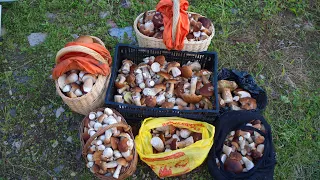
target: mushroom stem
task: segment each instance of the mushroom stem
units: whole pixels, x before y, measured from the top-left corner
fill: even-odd
[[[193,77],[191,80],[191,83],[190,94],[195,94],[197,81],[197,77]]]

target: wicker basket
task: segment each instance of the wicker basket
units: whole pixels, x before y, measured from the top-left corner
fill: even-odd
[[[159,39],[152,37],[147,36],[141,33],[138,28],[137,25],[139,21],[140,18],[142,18],[144,13],[142,13],[135,19],[134,24],[134,28],[138,42],[139,46],[142,47],[153,48],[166,49],[166,47],[164,43],[163,44],[163,39]],[[184,46],[183,51],[187,51],[196,52],[207,51],[208,48],[215,33],[215,29],[212,23],[212,33],[206,40],[198,41],[192,41],[184,40]],[[174,2],[174,6],[178,6],[179,8],[179,0],[177,1],[172,1]],[[179,13],[174,13],[173,12],[174,16],[179,16]],[[189,13],[193,14],[197,14],[200,15],[198,13],[190,12],[186,12]],[[151,10],[152,13],[156,10]],[[176,17],[172,18],[175,19],[175,18]]]
[[[121,123],[118,123],[107,126],[97,132],[85,142],[83,138],[82,139],[85,124],[83,123],[89,118],[88,115],[84,118],[79,129],[80,138],[83,158],[85,159],[86,163],[88,163],[87,158],[86,159],[88,149],[94,139],[102,134],[104,134],[106,130],[110,129],[114,127],[121,127],[125,130],[129,130],[127,132],[134,141],[134,137],[131,128],[127,123],[122,115],[117,111],[113,109],[112,108],[113,111],[116,115],[121,117],[122,121]],[[120,172],[120,175],[118,179],[116,179],[111,176],[105,176],[97,173],[95,174],[94,175],[103,180],[121,180],[127,178],[132,175],[135,171],[137,166],[138,159],[138,155],[134,144],[133,152],[133,156],[134,156],[132,160],[126,168],[122,168]],[[95,112],[99,111],[103,112],[105,108],[98,108]]]
[[[99,75],[91,91],[88,93],[80,97],[74,98],[70,98],[63,93],[59,87],[57,79],[55,82],[56,86],[56,90],[57,92],[64,102],[64,103],[68,105],[71,110],[78,113],[83,115],[87,115],[89,112],[93,110],[103,106],[107,88],[109,83],[110,77],[110,75],[106,76]],[[100,62],[108,64],[108,61],[105,59],[98,53],[91,49],[87,48],[83,46],[70,46],[62,49],[57,53],[56,58],[56,63],[58,63],[59,58],[66,54],[70,52],[82,52],[90,55]],[[96,42],[104,46],[105,46],[103,42],[98,38],[93,36],[91,36],[94,40],[94,42]]]

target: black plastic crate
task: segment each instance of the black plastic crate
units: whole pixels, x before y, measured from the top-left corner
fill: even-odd
[[[189,61],[198,61],[201,65],[201,67],[212,71],[211,82],[213,82],[213,86],[217,87],[217,78],[218,58],[216,52],[197,52],[175,51],[171,51],[163,49],[142,48],[134,46],[123,44],[119,44],[116,46],[115,55],[113,61],[112,72],[111,77],[107,91],[105,102],[110,107],[115,109],[120,112],[123,116],[129,120],[142,120],[148,117],[166,117],[175,116],[204,121],[213,122],[219,113],[219,106],[217,98],[212,103],[216,109],[208,110],[180,110],[161,108],[143,107],[129,104],[119,103],[114,102],[114,95],[117,94],[117,89],[114,84],[116,77],[117,79],[118,71],[122,65],[122,60],[129,59],[138,64],[143,61],[143,58],[151,56],[165,55],[167,62],[176,61],[181,64],[185,64]],[[218,96],[218,92],[216,87],[214,89],[214,94],[216,98]]]

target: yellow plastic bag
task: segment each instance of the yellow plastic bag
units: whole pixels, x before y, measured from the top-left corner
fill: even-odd
[[[165,177],[178,176],[186,173],[191,171],[197,167],[201,165],[207,156],[213,144],[214,135],[215,127],[207,123],[198,121],[191,120],[183,118],[175,117],[161,117],[159,118],[148,118],[144,120],[139,131],[139,133],[135,138],[136,149],[140,157],[140,159],[150,166],[153,171],[161,178]],[[168,125],[172,125],[179,128],[185,128],[190,130],[194,132],[202,133],[202,139],[187,147],[180,149],[168,152],[153,154],[153,150],[152,146],[150,142],[152,137],[150,130],[158,127],[165,126]]]

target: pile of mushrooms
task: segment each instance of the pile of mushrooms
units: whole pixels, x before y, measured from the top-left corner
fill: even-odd
[[[220,108],[223,108],[227,106],[231,108],[233,110],[243,110],[241,109],[248,110],[252,110],[257,108],[256,100],[250,96],[252,95],[247,91],[246,91],[241,88],[239,88],[235,81],[222,80],[218,80],[218,88],[219,96],[218,94]]]
[[[117,89],[117,93],[114,97],[115,102],[131,104],[139,106],[157,107],[184,110],[207,109],[214,109],[211,100],[213,93],[213,86],[209,79],[212,73],[213,72],[201,68],[199,61],[189,62],[183,65],[175,61],[167,62],[164,56],[156,56],[158,57],[151,56],[143,59],[143,62],[137,65],[130,60],[126,59],[122,61],[123,66],[119,69],[119,73],[115,81],[115,86]]]
[[[58,78],[58,84],[62,92],[67,96],[71,98],[81,97],[82,96],[91,91],[97,79],[97,76],[92,74],[87,73],[83,71],[73,70],[72,70],[62,75]]]
[[[169,152],[177,149],[181,149],[191,145],[192,144],[202,139],[202,134],[200,133],[193,132],[187,129],[183,129],[183,128],[180,129],[172,125],[167,125],[169,126],[164,126],[156,128],[151,130],[152,136],[151,142],[150,142],[153,148],[153,153]]]
[[[159,39],[163,39],[163,34],[164,28],[163,17],[161,13],[159,12],[152,11],[148,11],[144,13],[143,17],[139,19],[139,21],[137,25],[140,32],[145,35],[151,37],[153,37]],[[197,14],[194,14],[188,13],[189,23],[189,34],[185,37],[189,41],[199,41],[207,39],[212,33],[213,29],[213,25],[211,21],[207,18],[201,16]]]
[[[222,149],[223,153],[220,158],[222,163],[224,163],[224,169],[231,172],[238,173],[247,172],[252,169],[255,165],[261,158],[263,156],[264,148],[264,143],[265,137],[256,131],[250,130],[241,131],[243,130],[237,130],[235,131],[231,131],[228,135],[225,141]],[[264,126],[260,120],[254,120],[249,123],[245,126],[251,126],[262,131],[262,132],[266,132]],[[220,167],[220,163],[217,157],[216,162],[219,168]]]
[[[134,141],[128,133],[129,129],[117,128],[112,128],[105,131],[104,133],[93,140],[87,151],[87,157],[86,157],[88,161],[87,166],[92,173],[96,173],[108,176],[112,176],[118,180],[120,173],[124,173],[125,169],[133,159],[133,155]],[[100,111],[94,112],[90,112],[89,117],[84,124],[85,126],[82,138],[86,141],[92,136],[100,130],[106,126],[117,123],[122,121],[121,117],[116,115],[110,108],[105,108],[104,112]]]

